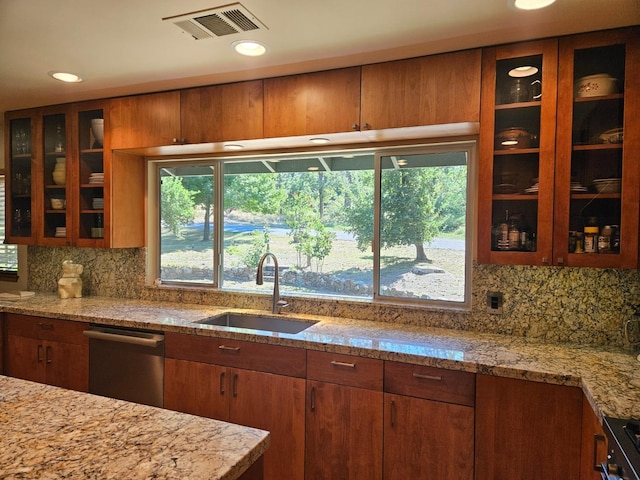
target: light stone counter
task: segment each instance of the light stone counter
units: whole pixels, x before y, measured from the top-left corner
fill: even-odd
[[[103,324],[226,338],[282,345],[383,359],[556,384],[581,387],[598,416],[640,419],[640,363],[636,359],[637,353],[615,348],[540,343],[520,337],[404,325],[400,317],[396,323],[367,321],[296,314],[296,318],[320,320],[317,324],[298,334],[281,334],[193,324],[198,320],[226,311],[242,311],[235,309],[189,304],[166,303],[98,297],[86,297],[78,299],[59,299],[56,295],[38,294],[33,298],[12,303],[0,304],[1,311],[99,323]]]
[[[264,431],[199,417],[0,376],[0,479],[52,479],[69,478],[105,480],[116,479],[147,479],[154,478],[184,480],[237,479],[264,453],[269,443],[269,433]]]

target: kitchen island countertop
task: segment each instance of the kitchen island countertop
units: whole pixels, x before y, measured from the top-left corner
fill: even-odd
[[[640,363],[636,358],[637,353],[619,348],[546,343],[521,337],[401,324],[402,318],[397,319],[398,323],[380,322],[287,313],[281,316],[319,321],[314,325],[298,334],[273,333],[197,324],[200,319],[225,312],[257,313],[253,311],[215,306],[96,297],[61,299],[56,295],[38,293],[35,297],[15,302],[0,303],[0,311],[119,326],[274,344],[445,368],[449,369],[578,387],[583,390],[596,415],[640,420]]]
[[[23,479],[70,478],[95,479],[144,479],[155,478],[183,480],[213,479],[236,480],[268,449],[269,432],[209,419],[63,389],[46,385],[0,376],[0,478]]]

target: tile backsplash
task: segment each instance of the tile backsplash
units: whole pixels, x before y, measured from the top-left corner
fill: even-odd
[[[553,342],[564,342],[595,345],[630,346],[624,334],[624,323],[631,319],[635,307],[640,305],[640,272],[636,270],[486,265],[473,265],[472,310],[468,311],[420,308],[413,306],[382,304],[338,299],[296,298],[290,301],[292,313],[305,313],[484,332],[506,334]],[[70,260],[83,265],[83,295],[181,302],[245,308],[269,309],[270,299],[263,295],[192,288],[149,287],[145,285],[146,249],[91,249],[29,246],[28,289],[41,292],[56,292],[63,260]],[[502,292],[504,299],[502,315],[487,314],[486,295],[488,291]],[[631,329],[631,342],[639,341],[637,329]]]

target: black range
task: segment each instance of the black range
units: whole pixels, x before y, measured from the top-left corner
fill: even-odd
[[[640,480],[640,421],[634,421],[605,417],[604,420],[604,426],[605,432],[608,438],[609,452],[609,457],[606,463],[603,463],[603,480],[612,480],[620,478],[626,480]]]

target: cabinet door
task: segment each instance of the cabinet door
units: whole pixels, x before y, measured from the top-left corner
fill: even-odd
[[[637,157],[640,150],[640,81],[640,28],[634,27],[629,29],[609,31],[567,37],[560,39],[558,107],[557,137],[557,159],[555,193],[554,236],[554,262],[559,265],[622,268],[637,268],[640,207],[640,164]],[[596,243],[594,250],[592,239],[584,235],[585,228],[595,229]],[[597,239],[600,233],[604,237],[601,244]],[[605,235],[609,229],[613,235]]]
[[[53,342],[43,342],[45,367],[45,383],[60,387],[84,392],[88,392],[88,368],[89,358],[87,345],[79,345],[67,343]]]
[[[36,149],[40,136],[35,109],[22,112],[5,113],[5,162],[6,174],[5,235],[7,243],[14,244],[31,244],[35,243],[37,233],[35,229],[36,226],[32,220],[36,205],[37,197],[35,193],[38,189],[37,171],[38,155]]]
[[[266,430],[271,433],[271,444],[264,456],[264,478],[269,480],[288,479],[292,480],[304,478],[305,394],[305,380],[266,373],[235,369],[229,369],[231,394],[230,403],[230,422]]]
[[[263,137],[263,80],[189,89],[181,91],[181,137],[187,143],[202,143],[235,140],[257,139]]]
[[[463,122],[478,122],[480,111],[481,50],[465,51],[362,66],[362,129],[378,129]]]
[[[43,342],[37,339],[11,335],[7,335],[5,358],[5,373],[9,376],[41,383],[45,383],[45,352]]]
[[[180,91],[167,92],[118,98],[110,100],[111,138],[111,149],[117,149],[170,145],[180,138]]]
[[[482,263],[543,265],[552,263],[553,214],[557,61],[557,40],[552,39],[514,45],[483,49],[482,109],[481,115],[478,224],[478,261]]]
[[[582,435],[580,480],[602,480],[601,474],[602,470],[601,463],[606,462],[608,453],[607,440],[602,424],[595,414],[586,398],[583,395]]]
[[[563,478],[580,478],[581,433],[582,411],[582,392],[577,388],[483,375],[478,375],[476,382],[476,480],[483,480],[535,480],[545,478],[558,478],[559,472]]]
[[[264,81],[264,137],[282,137],[300,135],[324,134],[351,131],[358,128],[360,113],[360,66],[345,69],[266,79]]]
[[[305,471],[307,479],[321,480],[326,479],[373,480],[382,478],[382,392],[315,381],[307,381],[306,452]]]
[[[411,478],[435,478],[444,480],[473,479],[474,471],[474,411],[472,407],[385,393],[384,398],[384,480],[403,480]]]
[[[227,368],[209,364],[165,358],[164,407],[168,409],[225,421],[229,421],[229,396]]]

